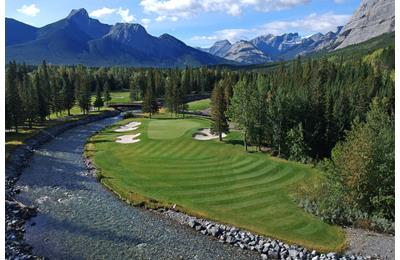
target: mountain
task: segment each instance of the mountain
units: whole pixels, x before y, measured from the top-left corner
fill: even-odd
[[[271,58],[260,50],[250,42],[242,40],[231,45],[224,55],[223,58],[241,63],[242,64],[259,64],[269,62],[271,61]]]
[[[320,50],[330,47],[336,40],[337,36],[341,29],[339,26],[336,32],[329,32],[325,34],[319,33],[304,38],[300,37],[298,33],[288,33],[276,36],[270,34],[254,38],[251,42],[259,49],[265,53],[270,55],[273,60],[285,60],[292,59],[299,55],[304,55]]]
[[[344,48],[344,47],[366,41],[370,39],[385,33],[392,32],[395,30],[395,0],[363,0],[360,6],[352,16],[350,20],[344,27],[336,42],[336,49]]]
[[[5,31],[6,37],[5,44],[6,46],[16,44],[27,42],[35,39],[37,35],[37,32],[38,28],[34,27],[11,18],[5,18]]]
[[[301,55],[307,55],[321,51],[331,51],[355,44],[364,42],[368,40],[386,33],[394,32],[395,18],[395,0],[362,0],[361,5],[354,13],[350,20],[344,27],[340,26],[335,32],[329,32],[325,34],[317,33],[308,37],[302,37],[297,33],[287,33],[280,35],[274,35],[270,34],[259,36],[249,41],[263,56],[259,57],[262,61],[267,55],[272,61],[289,60]],[[258,62],[256,50],[252,51],[250,56],[233,54],[235,55],[226,54],[229,50],[224,46],[228,46],[217,41],[210,49],[202,49],[211,53],[211,49],[221,49],[220,45],[225,48],[223,53],[219,52],[216,55],[242,63],[247,64]]]
[[[242,40],[232,44],[227,40],[221,40],[223,41],[218,41],[213,44],[210,48],[197,48],[201,50],[228,60],[234,61],[244,65],[253,64],[259,64],[271,61],[271,58],[266,54],[255,46],[253,43],[246,41]]]
[[[67,17],[56,22],[34,30],[30,27],[14,20],[6,23],[6,42],[9,43],[6,48],[6,61],[14,60],[31,64],[37,64],[45,60],[50,63],[57,64],[81,64],[91,66],[110,66],[114,65],[135,66],[180,67],[190,65],[194,66],[203,65],[212,65],[226,63],[233,63],[226,60],[190,47],[172,36],[165,34],[159,37],[155,37],[147,33],[144,27],[138,24],[118,23],[113,26],[102,23],[95,19],[90,18],[85,9],[72,10]],[[18,31],[34,31],[23,38]],[[11,27],[15,24],[21,29],[11,33]]]
[[[224,57],[227,52],[232,45],[228,40],[222,40],[216,42],[209,48],[198,48],[201,50],[220,57]]]

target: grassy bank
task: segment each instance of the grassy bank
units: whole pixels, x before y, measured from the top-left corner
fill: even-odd
[[[161,205],[177,204],[179,208],[191,214],[216,220],[223,223],[228,223],[261,234],[289,242],[324,251],[339,251],[343,249],[345,242],[344,232],[338,227],[329,225],[306,213],[293,202],[290,193],[297,183],[317,174],[313,169],[305,165],[274,158],[262,153],[245,153],[238,132],[231,132],[224,142],[193,140],[192,135],[200,128],[209,126],[209,120],[192,117],[181,119],[164,118],[142,119],[134,119],[143,123],[138,130],[125,133],[117,133],[113,131],[116,126],[108,128],[99,134],[91,138],[86,147],[86,151],[94,160],[101,173],[100,181],[124,198],[136,204]],[[132,144],[120,144],[115,142],[118,135],[141,133],[140,142]],[[122,121],[120,125],[128,123],[131,119]]]

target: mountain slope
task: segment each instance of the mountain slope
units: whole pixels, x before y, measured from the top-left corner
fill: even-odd
[[[5,44],[6,46],[16,44],[24,43],[35,39],[37,35],[37,32],[38,28],[34,27],[11,18],[5,18],[5,31],[6,37]]]
[[[6,47],[6,61],[14,60],[34,64],[40,63],[44,60],[54,64],[82,64],[90,66],[109,66],[113,65],[136,66],[149,66],[170,67],[191,65],[196,66],[201,65],[230,63],[223,59],[190,47],[170,35],[163,35],[159,37],[155,37],[147,33],[145,29],[139,24],[129,24],[119,23],[113,26],[102,24],[98,20],[90,18],[85,9],[73,10],[66,18],[38,29],[32,37],[27,40],[22,41],[8,40],[12,43]]]
[[[337,49],[343,48],[350,45],[360,43],[385,33],[392,32],[394,31],[395,21],[395,0],[363,0],[360,6],[353,15],[350,20],[345,26],[336,42]]]
[[[271,58],[264,53],[255,46],[250,42],[244,41],[240,41],[234,44],[228,49],[223,57],[226,59],[236,61],[243,64],[259,64],[269,62],[271,61]]]

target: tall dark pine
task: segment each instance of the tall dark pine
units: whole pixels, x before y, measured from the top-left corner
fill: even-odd
[[[212,93],[211,100],[211,117],[212,121],[211,126],[211,133],[216,134],[218,134],[220,142],[221,140],[222,142],[222,135],[223,133],[227,133],[229,130],[229,126],[227,118],[225,114],[227,109],[227,105],[226,100],[224,96],[224,88],[223,83],[221,80],[215,87]]]
[[[110,85],[108,81],[106,81],[103,88],[104,88],[103,93],[103,100],[105,104],[109,104],[109,103],[111,100],[112,99],[110,93]]]
[[[104,104],[103,99],[104,98],[102,98],[100,86],[98,81],[97,80],[96,89],[96,95],[94,103],[94,107],[96,107],[99,111],[100,109]]]
[[[9,68],[7,72],[6,79],[6,106],[8,109],[6,116],[9,116],[9,120],[13,123],[11,123],[14,127],[16,132],[18,133],[18,127],[23,121],[23,106],[20,95],[18,89],[18,85],[16,79],[17,71],[17,67],[14,61],[13,63],[10,63]]]

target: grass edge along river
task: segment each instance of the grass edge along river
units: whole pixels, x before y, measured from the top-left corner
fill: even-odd
[[[192,136],[201,128],[208,128],[210,120],[191,116],[184,119],[170,119],[164,114],[152,119],[143,118],[127,119],[105,129],[90,139],[86,146],[86,155],[93,158],[99,173],[99,178],[104,185],[135,205],[139,204],[151,207],[177,205],[179,209],[191,215],[210,219],[235,226],[262,235],[325,252],[344,250],[346,245],[344,231],[339,227],[327,224],[298,207],[289,194],[297,182],[318,174],[315,169],[305,165],[280,159],[261,153],[245,153],[241,144],[239,132],[234,131],[229,134],[223,143],[215,140],[203,141],[194,140]],[[130,144],[121,144],[115,142],[117,136],[133,134],[140,133],[139,142]],[[132,121],[138,121],[142,123],[137,130],[124,133],[113,132],[116,128]]]

